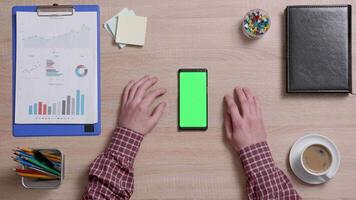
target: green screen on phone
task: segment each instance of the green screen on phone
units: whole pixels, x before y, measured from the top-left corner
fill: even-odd
[[[198,71],[180,71],[179,74],[179,127],[189,129],[206,129],[207,127],[207,71],[202,70]]]

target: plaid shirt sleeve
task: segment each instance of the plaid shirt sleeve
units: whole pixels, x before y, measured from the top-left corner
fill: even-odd
[[[249,200],[300,200],[302,199],[297,192],[293,187],[286,175],[276,166],[273,160],[270,150],[266,141],[246,147],[240,151],[240,156],[247,178],[247,192]]]
[[[139,133],[123,127],[118,127],[114,132],[110,143],[107,149],[97,157],[89,167],[89,182],[85,193],[82,198],[84,200],[125,200],[130,198],[133,192],[134,183],[133,174],[133,163],[141,143],[143,139],[143,135]]]

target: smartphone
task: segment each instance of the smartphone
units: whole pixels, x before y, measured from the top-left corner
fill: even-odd
[[[199,68],[190,69],[184,68],[186,69],[179,69],[178,74],[178,130],[207,130],[208,126],[208,73],[207,69]]]

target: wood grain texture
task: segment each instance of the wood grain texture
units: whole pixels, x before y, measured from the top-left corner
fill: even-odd
[[[146,44],[143,48],[130,47],[120,50],[116,47],[108,33],[101,27],[102,117],[103,121],[102,134],[97,137],[61,137],[15,138],[11,134],[12,114],[11,92],[12,82],[11,72],[12,60],[11,9],[13,5],[49,4],[53,2],[41,1],[10,1],[2,0],[0,6],[0,200],[32,199],[37,200],[64,200],[79,199],[83,192],[87,182],[87,167],[105,147],[116,124],[120,95],[125,84],[131,79],[136,79],[146,74],[157,75],[160,80],[158,87],[166,88],[169,92],[162,99],[168,102],[168,107],[162,119],[152,133],[145,138],[135,163],[135,191],[132,199],[144,200],[153,199],[246,199],[245,179],[238,156],[232,152],[224,140],[222,126],[223,94],[231,92],[235,85],[248,86],[261,98],[269,142],[277,165],[283,169],[301,195],[306,199],[321,200],[350,200],[356,198],[356,153],[355,149],[356,135],[356,100],[353,95],[313,94],[285,94],[284,29],[284,10],[287,5],[306,4],[336,4],[347,3],[354,4],[354,1],[277,0],[273,1],[238,0],[148,0],[56,1],[60,4],[99,4],[101,9],[101,24],[125,7],[133,8],[137,14],[148,17]],[[294,141],[307,133],[319,133],[329,137],[338,145],[342,156],[341,167],[335,178],[323,185],[313,186],[302,183],[291,173],[287,160],[289,150]],[[20,179],[10,171],[16,165],[10,158],[11,150],[17,146],[42,147],[57,147],[66,153],[66,173],[63,185],[58,190],[26,190],[21,187]],[[181,66],[194,67],[206,67],[209,71],[209,130],[203,133],[178,133],[176,129],[177,119],[177,71]],[[243,14],[253,8],[262,8],[271,14],[272,20],[272,27],[264,38],[252,42],[243,36],[239,28]],[[353,11],[353,25],[356,19]],[[356,32],[353,26],[353,39]]]

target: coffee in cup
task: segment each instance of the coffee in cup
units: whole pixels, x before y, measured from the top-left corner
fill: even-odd
[[[304,169],[309,173],[313,175],[322,175],[327,173],[332,163],[332,155],[329,149],[323,145],[319,144],[313,144],[307,147],[306,147],[301,156],[301,162]]]

